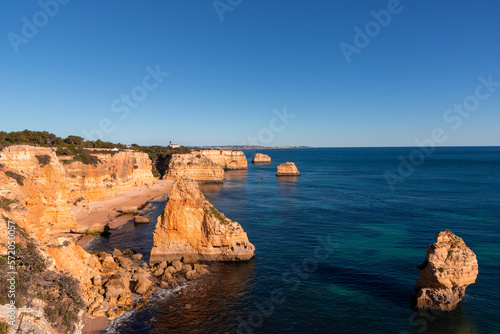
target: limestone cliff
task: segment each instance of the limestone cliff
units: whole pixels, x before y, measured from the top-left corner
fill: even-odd
[[[277,176],[300,176],[300,174],[297,168],[293,162],[288,162],[278,165],[277,170]]]
[[[199,150],[201,151],[195,152],[211,160],[215,163],[220,166],[225,170],[231,170],[248,169],[247,162],[245,155],[242,151],[224,150]]]
[[[194,181],[186,178],[181,178],[174,185],[163,213],[158,219],[154,235],[154,245],[152,249],[150,263],[180,259],[186,255],[202,261],[235,261],[248,260],[254,256],[254,247],[248,240],[247,235],[239,224],[228,219],[208,202]]]
[[[100,161],[97,165],[87,164],[77,161],[63,165],[66,172],[66,180],[68,191],[69,200],[73,202],[80,198],[84,198],[87,200],[101,200],[113,197],[120,192],[132,189],[134,187],[153,184],[155,181],[151,171],[151,161],[146,153],[128,151],[112,154],[94,154]]]
[[[476,256],[472,250],[467,246],[463,240],[451,232],[447,230],[437,233],[437,242],[430,245],[426,253],[426,260],[418,267],[419,277],[415,289],[414,304],[417,309],[424,309],[446,311],[451,311],[455,309],[463,297],[467,286],[474,283],[478,274],[478,265]]]
[[[190,154],[173,154],[169,160],[167,160],[167,171],[163,178],[163,179],[176,180],[183,177],[189,177],[198,182],[212,182],[219,183],[224,181],[224,172],[223,168],[216,164],[211,160],[198,153],[192,153]]]
[[[253,158],[252,162],[255,163],[270,163],[271,161],[271,157],[267,155],[260,153],[256,153]]]
[[[0,210],[0,216],[6,216],[35,234],[39,240],[46,241],[50,234],[69,230],[77,226],[76,221],[69,208],[68,201],[65,172],[53,149],[28,146],[10,146],[0,152]],[[2,242],[5,235],[2,233]]]
[[[96,154],[100,162],[95,165],[86,165],[77,161],[61,163],[53,148],[37,147],[25,145],[15,145],[6,148],[0,152],[0,214],[8,217],[35,234],[40,241],[47,241],[51,234],[77,229],[78,226],[69,206],[79,199],[94,200],[110,198],[122,191],[147,184],[155,183],[151,170],[151,161],[146,153],[132,152],[121,152],[113,155],[107,154]],[[5,240],[2,235],[0,245]]]
[[[22,145],[8,146],[0,152],[0,251],[2,255],[6,254],[7,236],[7,221],[12,221],[16,227],[16,256],[19,260],[19,265],[28,267],[25,271],[20,270],[26,277],[19,276],[21,286],[26,285],[19,293],[20,298],[30,302],[25,306],[31,308],[31,312],[26,312],[25,308],[19,308],[19,314],[24,314],[21,328],[24,332],[47,333],[80,333],[82,316],[85,308],[98,305],[98,312],[110,311],[112,315],[127,309],[123,305],[130,307],[130,293],[104,299],[101,292],[108,294],[108,288],[104,289],[97,283],[103,274],[101,270],[102,265],[95,255],[90,255],[80,247],[75,245],[72,238],[58,237],[53,235],[79,228],[70,208],[73,202],[80,198],[91,200],[109,198],[124,190],[155,182],[151,169],[151,162],[146,154],[129,151],[112,154],[95,153],[98,159],[94,166],[73,161],[72,157],[57,157],[55,149]],[[2,282],[6,282],[3,276],[8,270],[1,270]],[[117,311],[115,303],[116,298],[121,306]],[[51,300],[55,296],[62,300]],[[112,259],[113,267],[118,267]],[[0,261],[2,267],[7,262]],[[120,263],[123,268],[128,266]],[[1,285],[3,294],[5,288]],[[25,291],[29,295],[22,295]]]

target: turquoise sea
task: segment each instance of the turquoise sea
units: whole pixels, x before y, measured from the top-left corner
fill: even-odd
[[[242,225],[256,249],[256,258],[246,263],[214,264],[208,276],[174,291],[164,291],[143,310],[130,313],[112,324],[107,333],[500,333],[500,147],[455,147],[439,148],[412,170],[402,169],[405,176],[391,189],[384,175],[387,171],[397,172],[401,157],[408,159],[415,148],[336,148],[260,150],[272,157],[272,164],[254,165],[250,162],[255,151],[245,151],[249,164],[248,170],[228,172],[223,185],[205,185],[201,187],[207,198],[224,214]],[[418,274],[415,267],[424,261],[426,248],[435,240],[435,234],[447,228],[459,235],[476,254],[479,262],[479,275],[476,283],[468,287],[464,300],[456,311],[448,313],[414,312],[409,305]],[[148,255],[151,248],[154,225],[136,226],[130,224],[114,231],[108,239],[99,237],[90,244],[89,250],[133,249]],[[294,161],[303,176],[280,178],[275,177],[277,163]],[[159,214],[166,202],[154,202],[148,214],[154,220]]]

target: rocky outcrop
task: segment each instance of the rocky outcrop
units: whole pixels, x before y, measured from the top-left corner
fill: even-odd
[[[188,177],[198,182],[207,183],[220,183],[224,181],[224,169],[211,160],[203,156],[199,153],[192,153],[190,154],[173,154],[167,162],[167,171],[163,178],[163,179],[174,180],[184,177]]]
[[[151,252],[150,263],[157,263],[165,260],[169,261],[189,257],[197,260],[212,261],[235,261],[248,260],[254,256],[254,247],[248,240],[247,235],[239,224],[228,219],[208,202],[194,181],[183,177],[175,183],[169,195],[168,201],[163,213],[158,219],[154,235],[154,246]]]
[[[277,170],[277,176],[300,176],[300,174],[297,168],[293,162],[288,162],[278,165]]]
[[[126,151],[113,154],[92,154],[98,158],[100,162],[96,165],[90,164],[83,164],[82,162],[76,161],[63,165],[66,172],[66,180],[68,191],[69,200],[73,202],[81,198],[92,201],[95,200],[101,200],[113,197],[120,192],[144,185],[150,185],[156,182],[152,174],[151,165],[151,161],[146,153],[131,151]]]
[[[70,209],[70,205],[83,199],[90,200],[105,199],[115,196],[118,192],[155,182],[151,169],[151,161],[145,153],[129,151],[113,154],[96,154],[100,162],[94,165],[76,161],[70,162],[61,162],[55,152],[54,148],[36,147],[25,145],[15,145],[6,148],[0,152],[0,212],[36,235],[39,240],[47,241],[50,235],[71,230],[78,230],[79,227]],[[0,238],[0,251],[2,246],[4,240]]]
[[[224,150],[199,150],[201,151],[195,152],[211,160],[215,163],[220,166],[225,170],[239,170],[248,168],[247,164],[247,160],[245,155],[242,151]]]
[[[270,163],[271,161],[271,157],[267,155],[260,153],[256,153],[253,158],[252,162],[255,163]]]
[[[445,311],[451,311],[455,309],[463,297],[467,286],[474,283],[478,274],[478,265],[476,257],[474,253],[465,243],[461,238],[447,230],[438,233],[436,243],[430,245],[427,251],[425,261],[418,268],[419,278],[415,287],[414,306],[418,309],[423,309]]]
[[[0,152],[0,216],[5,216],[34,233],[39,240],[46,241],[51,234],[69,230],[78,226],[68,204],[68,194],[66,182],[66,174],[53,149],[23,145],[21,146],[10,146]],[[2,234],[2,243],[6,234]]]

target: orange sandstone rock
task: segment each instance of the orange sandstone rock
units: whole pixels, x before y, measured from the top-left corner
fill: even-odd
[[[472,250],[467,246],[463,240],[451,232],[447,230],[437,233],[437,243],[431,244],[426,253],[426,259],[418,268],[419,274],[419,278],[415,287],[416,293],[414,297],[415,308],[420,309],[424,309],[446,311],[451,311],[455,309],[463,297],[467,286],[474,283],[478,274],[478,265],[476,256]]]
[[[200,150],[202,151],[195,152],[211,160],[215,163],[220,166],[225,170],[235,170],[246,169],[248,168],[245,154],[241,151],[231,150]]]
[[[154,246],[151,252],[150,263],[157,263],[165,260],[169,261],[176,260],[189,256],[197,260],[212,261],[239,261],[252,259],[255,248],[248,240],[247,235],[239,224],[227,218],[210,204],[199,189],[197,183],[187,178],[182,178],[175,183],[164,211],[158,220],[154,234]]]
[[[300,174],[295,165],[293,162],[288,162],[278,165],[277,170],[277,176],[300,176]]]
[[[256,153],[253,158],[252,162],[255,163],[270,163],[271,161],[271,157],[267,155],[259,153]]]
[[[199,154],[192,154],[173,154],[168,162],[167,172],[163,177],[163,179],[172,180],[176,180],[183,177],[188,177],[198,182],[208,182],[220,183],[224,181],[224,169],[211,160]]]

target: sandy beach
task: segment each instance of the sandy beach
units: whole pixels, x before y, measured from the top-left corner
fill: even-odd
[[[78,206],[72,206],[71,209],[78,223],[82,227],[72,232],[103,231],[106,225],[111,229],[114,229],[133,220],[134,216],[131,214],[123,214],[119,211],[124,207],[136,207],[140,208],[144,206],[149,202],[160,199],[168,194],[172,188],[174,181],[170,180],[158,180],[155,184],[148,186],[143,186],[119,193],[116,197],[107,200],[97,201],[85,201]],[[89,235],[85,235],[77,242],[82,247],[95,237]]]

